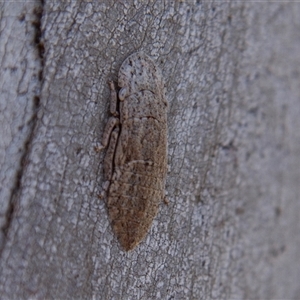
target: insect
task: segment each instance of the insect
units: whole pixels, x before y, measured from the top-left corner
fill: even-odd
[[[104,189],[108,191],[107,206],[113,229],[122,247],[127,251],[131,250],[137,246],[148,232],[157,213],[160,202],[165,198],[165,184],[167,169],[167,102],[165,96],[163,79],[160,71],[152,59],[142,52],[138,52],[129,56],[121,65],[118,76],[118,85],[120,89],[118,95],[113,82],[109,82],[111,93],[110,111],[111,115],[105,127],[100,149],[107,147],[104,163],[104,174],[105,180]]]

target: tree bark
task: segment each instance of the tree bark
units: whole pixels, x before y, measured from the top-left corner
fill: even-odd
[[[299,298],[300,258],[299,186],[300,178],[300,18],[300,3],[279,3],[176,1],[37,1],[33,2],[2,2],[0,20],[1,72],[0,76],[1,98],[0,190],[1,262],[0,292],[2,299],[294,299]],[[117,81],[118,68],[126,57],[140,49],[153,58],[162,69],[169,103],[168,119],[169,169],[166,188],[169,204],[163,204],[145,240],[132,252],[124,252],[113,233],[104,201],[98,198],[103,182],[102,166],[104,153],[98,154],[93,150],[100,140],[109,115],[109,90],[107,80]]]

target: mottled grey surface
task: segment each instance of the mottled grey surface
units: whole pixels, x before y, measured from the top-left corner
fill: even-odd
[[[3,245],[7,228],[6,213],[12,209],[10,203],[14,201],[15,195],[19,185],[19,180],[22,175],[22,166],[27,150],[27,146],[34,123],[36,113],[36,109],[39,104],[40,87],[41,85],[40,78],[41,62],[39,58],[39,53],[36,43],[38,39],[37,28],[39,21],[40,15],[39,4],[32,2],[10,3],[1,0],[0,5],[0,115],[0,225],[1,230],[0,235],[0,250]]]
[[[14,131],[14,140],[22,139],[26,153],[23,159],[17,158],[9,174],[18,184],[8,185],[1,175],[7,190],[1,200],[4,229],[1,257],[0,291],[3,299],[37,298],[74,299],[295,299],[299,296],[300,258],[299,184],[300,180],[300,18],[300,3],[168,1],[135,1],[63,2],[45,1],[42,20],[45,48],[40,106],[26,144],[22,132]],[[161,69],[166,82],[166,93],[169,103],[168,119],[169,169],[166,188],[170,204],[162,206],[146,238],[135,250],[128,253],[123,252],[111,229],[105,205],[97,196],[101,192],[103,155],[96,154],[93,147],[100,141],[108,115],[109,96],[108,79],[116,80],[120,65],[128,55],[141,49],[154,59]],[[18,27],[21,18],[20,3],[1,4],[1,37],[12,34],[8,20]],[[5,64],[22,66],[16,55],[2,59],[8,53],[31,40],[30,31],[20,27],[26,34],[7,40],[5,48],[1,42],[1,70]],[[36,114],[25,102],[15,111],[3,108],[0,116],[6,113],[12,129],[21,114],[27,119]],[[17,101],[20,82],[31,82],[32,74],[26,72],[11,85],[12,97],[6,97],[2,87],[0,102]],[[1,166],[9,164],[10,154],[18,152],[12,141],[1,147]],[[23,48],[31,65],[41,63],[33,54],[34,42],[31,48]],[[29,103],[35,95],[35,84],[24,90]],[[8,76],[0,80],[1,88]],[[8,137],[2,128],[3,139]]]

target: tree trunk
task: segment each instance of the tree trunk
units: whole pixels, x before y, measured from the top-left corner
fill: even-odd
[[[57,1],[27,2],[0,2],[1,96],[0,190],[1,260],[0,294],[2,299],[293,299],[299,298],[300,258],[299,186],[300,180],[300,3],[279,3],[176,1]],[[124,252],[113,233],[104,200],[99,199],[104,179],[102,171],[104,153],[98,153],[93,149],[99,142],[109,115],[109,80],[117,81],[119,67],[126,57],[140,49],[153,58],[162,70],[169,104],[168,117],[168,171],[166,188],[169,204],[162,204],[147,236],[134,251]]]

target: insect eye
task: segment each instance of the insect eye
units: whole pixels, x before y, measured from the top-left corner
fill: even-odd
[[[120,90],[118,96],[119,94],[119,99],[122,101],[125,99],[127,91],[127,89],[128,88],[124,87]]]

